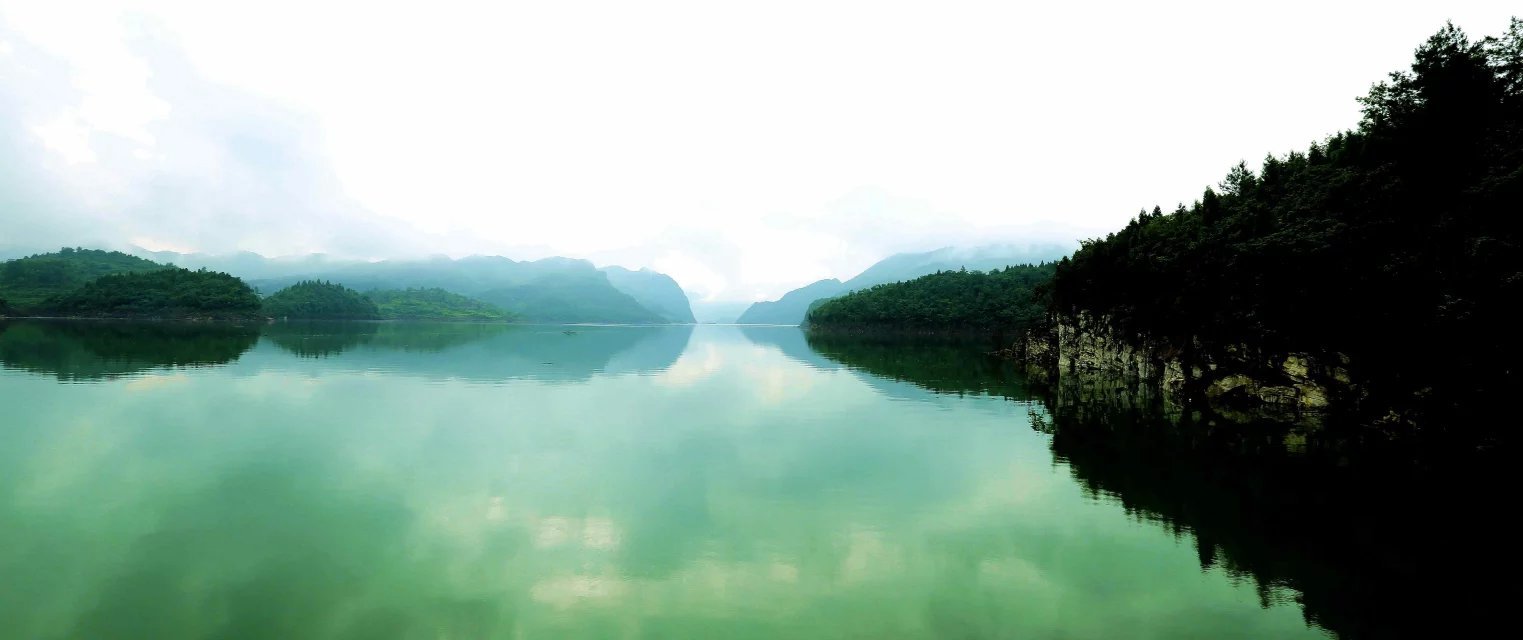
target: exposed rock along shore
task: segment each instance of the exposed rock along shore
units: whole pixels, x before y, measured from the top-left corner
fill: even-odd
[[[1295,422],[1315,422],[1329,410],[1357,400],[1361,394],[1350,373],[1348,356],[1342,354],[1298,352],[1272,353],[1239,344],[1207,349],[1195,338],[1182,345],[1143,334],[1122,335],[1107,318],[1084,315],[1057,318],[1051,331],[1028,334],[998,354],[1023,362],[1034,372],[1052,377],[1059,386],[1087,385],[1086,379],[1105,379],[1107,387],[1130,387],[1131,393],[1157,393],[1166,404],[1178,406],[1201,401],[1221,415],[1246,420],[1259,418]]]

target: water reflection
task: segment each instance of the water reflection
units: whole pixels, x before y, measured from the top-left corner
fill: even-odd
[[[255,345],[259,335],[258,329],[229,325],[182,323],[142,323],[103,321],[74,322],[62,321],[18,320],[0,322],[0,366],[56,377],[60,380],[80,381],[108,379],[136,374],[156,369],[215,366],[232,362]]]
[[[790,359],[815,369],[828,370],[842,368],[841,363],[825,356],[809,346],[805,333],[796,327],[776,326],[739,326],[739,331],[751,343],[775,349]]]
[[[321,358],[339,355],[371,340],[383,326],[377,322],[290,321],[272,323],[261,328],[261,335],[285,351],[298,357]]]
[[[1028,634],[1282,637],[1307,632],[1306,623],[1349,637],[1399,637],[1432,630],[1452,636],[1508,619],[1522,568],[1510,518],[1518,482],[1485,466],[1417,465],[1334,430],[1311,432],[1187,412],[1112,379],[1034,380],[966,345],[807,337],[793,328],[579,327],[373,323],[245,328],[199,325],[14,321],[0,325],[0,406],[7,407],[0,449],[0,619],[14,621],[17,637],[413,636],[608,635],[704,636],[740,619],[759,635],[990,636]],[[114,384],[57,385],[129,377]]]
[[[1051,451],[1093,499],[1118,502],[1130,515],[1193,541],[1201,570],[1220,569],[1255,584],[1264,608],[1290,601],[1299,605],[1307,622],[1350,638],[1388,638],[1427,634],[1447,635],[1509,626],[1523,568],[1510,506],[1517,500],[1517,480],[1498,468],[1512,468],[1491,457],[1481,465],[1419,463],[1388,448],[1378,450],[1359,433],[1304,433],[1290,426],[1265,423],[1244,424],[1166,404],[1159,395],[1118,380],[1091,377],[1050,380],[1030,379],[968,348],[960,357],[941,347],[863,339],[810,337],[810,346],[846,367],[945,393],[1005,393],[1011,398],[1040,397],[1042,410],[1033,416],[1033,427],[1051,436]]]
[[[226,365],[245,355],[243,370],[367,371],[493,382],[515,379],[579,381],[597,374],[652,373],[668,370],[688,346],[692,326],[634,327],[600,326],[573,327],[472,323],[320,322],[280,322],[256,327],[199,323],[58,321],[19,320],[0,322],[0,366],[78,381],[103,380],[138,375],[158,369]],[[300,363],[304,359],[324,360],[317,368]]]
[[[0,617],[17,637],[710,637],[734,628],[751,637],[989,635],[1021,618],[972,595],[998,589],[1017,602],[1021,586],[998,574],[1014,563],[980,565],[1014,553],[1006,542],[1012,439],[1029,433],[1005,428],[1016,409],[953,415],[957,429],[924,446],[942,409],[889,407],[849,375],[828,375],[757,353],[724,332],[682,353],[693,330],[527,328],[433,352],[408,352],[362,344],[325,358],[297,358],[272,343],[231,367],[199,371],[174,385],[49,385],[30,378],[0,378],[0,401],[17,413],[0,437]],[[712,369],[680,387],[643,375],[597,375],[578,385],[524,376],[499,385],[417,384],[422,360],[399,375],[373,375],[372,358],[501,360],[553,339],[560,346],[537,353],[621,373],[669,366],[675,353]],[[755,382],[778,372],[797,395],[779,403]],[[1050,537],[1026,542],[1026,548],[1051,546]],[[886,614],[885,601],[908,605]]]
[[[327,360],[319,367],[301,369],[314,373],[355,370],[487,382],[521,379],[583,381],[599,374],[654,373],[670,368],[687,347],[693,326],[661,326],[655,327],[397,323],[335,323],[313,324],[277,323],[265,328],[265,336],[287,353]],[[283,368],[298,366],[288,359],[264,359],[260,366]]]
[[[1017,400],[1031,400],[1036,397],[1025,385],[1012,363],[985,356],[988,346],[976,341],[959,340],[921,341],[865,336],[861,337],[806,335],[808,348],[824,357],[877,377],[912,383],[933,392],[959,394],[969,393],[997,395]]]

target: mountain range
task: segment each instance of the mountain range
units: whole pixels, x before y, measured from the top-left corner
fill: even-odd
[[[813,302],[876,285],[911,279],[944,270],[980,270],[1059,259],[1071,250],[1058,244],[993,245],[966,249],[944,248],[926,252],[896,254],[878,262],[845,282],[834,279],[821,280],[789,292],[776,301],[750,303],[723,301],[690,302],[688,296],[670,276],[648,269],[633,270],[618,266],[598,267],[586,260],[558,257],[519,262],[502,256],[476,256],[454,259],[445,256],[372,262],[336,258],[323,254],[271,258],[250,252],[217,255],[148,250],[131,246],[125,253],[161,264],[223,272],[242,278],[264,296],[304,280],[330,281],[359,291],[438,288],[493,304],[531,323],[686,323],[703,322],[799,325]],[[13,302],[27,300],[13,291]]]
[[[753,303],[735,322],[742,324],[767,324],[800,325],[813,302],[877,285],[903,281],[942,271],[965,269],[982,271],[1016,265],[1055,261],[1072,253],[1073,247],[1056,244],[1034,244],[1024,245],[1002,244],[967,248],[948,247],[926,252],[895,254],[872,265],[856,276],[844,282],[833,278],[820,280],[789,292],[777,300]]]
[[[560,323],[692,323],[694,319],[685,294],[670,276],[647,269],[631,270],[615,266],[600,269],[587,260],[555,257],[532,261],[517,261],[499,256],[473,256],[457,259],[440,256],[415,260],[389,260],[374,262],[339,260],[318,253],[299,257],[269,258],[248,252],[219,256],[136,250],[130,253],[157,261],[184,267],[223,271],[243,278],[265,295],[305,279],[333,282],[361,291],[380,289],[436,288],[472,297],[497,306],[531,322]]]

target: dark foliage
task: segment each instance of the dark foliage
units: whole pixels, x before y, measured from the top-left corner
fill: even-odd
[[[944,271],[954,271],[962,269],[987,271],[1005,268],[1009,265],[1036,264],[1058,259],[1071,253],[1069,247],[1057,244],[1028,246],[1006,245],[992,245],[969,248],[948,247],[926,252],[894,254],[872,265],[857,275],[843,282],[832,278],[818,281],[787,293],[777,300],[755,302],[735,320],[741,324],[767,324],[800,325],[805,322],[808,311],[820,300],[882,284],[901,282]]]
[[[234,361],[256,343],[260,331],[253,326],[223,323],[138,322],[59,320],[17,320],[0,323],[0,365],[55,376],[60,380],[108,379],[158,369],[217,366]]]
[[[805,338],[809,347],[824,357],[858,371],[897,381],[910,383],[933,392],[961,395],[968,394],[986,394],[1000,396],[1019,401],[1030,401],[1034,397],[1027,390],[1017,371],[1018,366],[1011,361],[990,356],[991,345],[985,341],[948,338],[940,341],[918,337],[907,339],[881,335],[845,335],[830,333],[807,333]]]
[[[1217,417],[1193,418],[1191,412],[1171,419],[1158,399],[1134,395],[1135,387],[1119,379],[1106,395],[1078,387],[1047,394],[1048,422],[1034,426],[1051,435],[1051,453],[1093,499],[1118,501],[1133,517],[1165,527],[1196,549],[1201,571],[1219,571],[1256,585],[1262,603],[1295,598],[1306,620],[1340,638],[1381,638],[1482,635],[1506,621],[1516,588],[1512,579],[1523,565],[1508,514],[1495,508],[1515,495],[1511,459],[1448,459],[1378,440],[1342,442],[1333,428],[1309,435],[1304,450],[1287,450],[1282,425],[1238,424]],[[1470,560],[1476,549],[1487,552]]]
[[[973,349],[915,341],[808,335],[809,345],[830,359],[857,370],[941,393],[1002,395],[1031,407],[1032,427],[1048,436],[1052,455],[1092,500],[1120,503],[1133,518],[1165,529],[1196,550],[1201,571],[1219,571],[1255,586],[1264,605],[1293,598],[1308,622],[1344,639],[1476,635],[1507,622],[1515,587],[1511,581],[1523,565],[1507,511],[1494,508],[1515,496],[1511,458],[1477,460],[1467,455],[1457,459],[1381,439],[1345,440],[1346,433],[1332,428],[1305,435],[1301,446],[1287,449],[1287,424],[1234,422],[1218,415],[1174,411],[1126,377],[1099,377],[1053,387]],[[1469,549],[1486,549],[1483,555],[1466,554]]]
[[[68,293],[102,276],[165,269],[165,265],[118,252],[75,248],[64,248],[54,253],[40,254],[0,263],[0,298],[7,300],[19,311],[31,310],[50,298]]]
[[[261,334],[289,353],[305,358],[325,358],[334,356],[369,342],[377,333],[383,323],[365,322],[347,322],[328,320],[298,321],[270,323],[263,328]]]
[[[253,317],[258,315],[260,301],[251,288],[241,280],[227,274],[202,270],[194,271],[178,268],[162,268],[157,270],[103,276],[71,292],[50,298],[41,305],[45,312],[59,315],[113,317]]]
[[[1144,332],[1185,345],[1198,338],[1206,345],[1243,344],[1270,351],[1306,350],[1352,355],[1363,377],[1395,397],[1420,397],[1434,409],[1457,406],[1469,393],[1489,394],[1516,387],[1520,340],[1510,308],[1523,297],[1523,249],[1519,247],[1523,208],[1523,23],[1515,19],[1506,35],[1474,42],[1452,24],[1420,46],[1410,72],[1396,72],[1361,99],[1365,116],[1359,127],[1283,157],[1269,156],[1258,173],[1239,163],[1216,189],[1207,189],[1199,201],[1166,213],[1155,207],[1104,239],[1090,241],[1058,265],[1052,291],[1058,313],[1088,312],[1108,319],[1124,331]]]
[[[884,329],[916,331],[978,332],[982,333],[1019,332],[1040,325],[1046,318],[1047,306],[1038,289],[1052,278],[1054,265],[1049,263],[1040,265],[1023,265],[988,271],[943,271],[904,282],[880,285],[820,302],[809,312],[807,322],[813,329]]]
[[[380,319],[380,312],[375,303],[359,293],[342,285],[321,281],[310,280],[299,282],[274,293],[263,301],[264,314],[268,317],[298,319]]]

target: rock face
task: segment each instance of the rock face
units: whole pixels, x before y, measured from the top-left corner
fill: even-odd
[[[1201,401],[1218,413],[1243,420],[1261,418],[1295,422],[1312,422],[1339,403],[1356,400],[1359,392],[1351,377],[1347,357],[1334,353],[1269,353],[1239,344],[1206,349],[1198,339],[1179,345],[1147,335],[1125,334],[1114,329],[1107,318],[1082,315],[1058,318],[1051,333],[1029,335],[1005,354],[1026,362],[1029,368],[1053,374],[1059,387],[1087,388],[1120,385],[1136,391],[1154,390],[1172,407]]]

